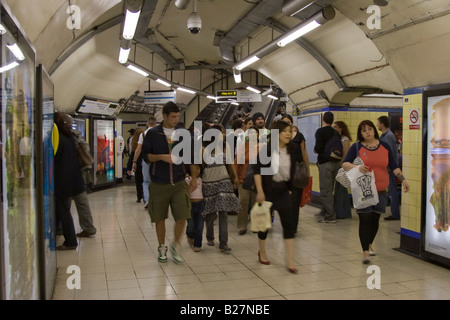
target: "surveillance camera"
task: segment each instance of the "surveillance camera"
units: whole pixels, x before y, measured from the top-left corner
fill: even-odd
[[[188,29],[191,34],[197,34],[200,32],[202,25],[202,23],[200,15],[196,12],[194,10],[189,16],[187,20],[187,25]]]

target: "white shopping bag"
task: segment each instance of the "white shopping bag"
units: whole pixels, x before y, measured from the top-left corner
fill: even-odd
[[[368,172],[364,174],[359,171],[359,166],[357,166],[346,172],[346,174],[350,181],[353,203],[354,208],[361,209],[376,205],[379,202],[378,193],[376,189],[375,180],[373,172]]]
[[[270,209],[273,203],[265,200],[261,205],[256,201],[250,212],[251,218],[251,231],[254,232],[260,232],[258,231],[264,232],[271,228],[272,224],[271,223],[271,218]]]

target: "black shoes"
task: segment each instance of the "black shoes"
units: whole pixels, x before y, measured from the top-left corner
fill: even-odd
[[[393,216],[387,216],[389,217],[385,217],[384,220],[399,220],[401,219]]]

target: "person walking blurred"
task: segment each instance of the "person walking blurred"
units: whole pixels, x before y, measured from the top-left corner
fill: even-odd
[[[336,219],[352,218],[351,208],[351,204],[347,188],[346,188],[338,182],[336,180],[335,184],[334,203],[334,208],[336,215]],[[343,157],[339,164],[341,165],[350,147],[351,136],[348,127],[345,122],[341,121],[335,121],[332,127],[339,133],[343,147]]]
[[[59,142],[54,159],[54,165],[55,173],[54,177],[55,189],[55,201],[56,223],[61,225],[64,238],[64,243],[56,248],[59,250],[72,250],[76,249],[78,245],[72,216],[70,210],[71,197],[82,193],[85,189],[84,183],[80,169],[75,141],[73,138],[70,124],[66,120],[64,114],[59,112],[54,112],[54,122],[58,128]]]
[[[177,126],[180,115],[180,110],[176,104],[172,102],[167,102],[163,108],[163,122],[149,130],[146,135],[142,147],[142,156],[150,162],[150,169],[151,181],[149,187],[149,193],[148,210],[152,223],[155,222],[158,245],[158,261],[163,263],[167,261],[167,246],[165,245],[166,233],[165,220],[168,218],[169,206],[173,217],[175,221],[174,232],[174,238],[171,243],[170,248],[173,260],[177,263],[183,263],[184,259],[182,255],[180,240],[185,228],[186,221],[191,215],[191,205],[189,199],[189,195],[185,180],[186,175],[185,164],[181,163],[174,163],[171,153],[173,148],[180,142],[173,138],[177,130],[187,130]]]
[[[247,231],[248,217],[249,211],[255,202],[256,192],[243,188],[243,182],[251,159],[255,159],[259,150],[258,134],[258,130],[254,125],[248,129],[247,135],[244,140],[245,142],[241,145],[236,154],[234,163],[233,165],[239,181],[238,192],[241,209],[238,213],[237,220],[237,226],[239,235],[244,235]]]
[[[293,132],[292,130],[291,143],[298,144],[301,153],[298,159],[299,163],[304,159],[306,166],[308,170],[308,176],[310,176],[310,172],[309,159],[308,154],[306,148],[306,141],[304,136],[299,130],[295,131],[293,124],[293,119],[291,115],[284,115],[281,120],[288,123],[292,126]],[[297,232],[300,210],[300,203],[303,189],[297,188],[293,186],[292,189],[291,197],[293,208],[294,213],[294,223],[295,229]]]

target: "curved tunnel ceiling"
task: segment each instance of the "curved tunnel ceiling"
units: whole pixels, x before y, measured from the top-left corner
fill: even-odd
[[[450,66],[450,33],[447,27],[450,23],[450,2],[443,0],[404,0],[390,1],[388,6],[381,7],[380,29],[370,29],[367,24],[371,14],[366,12],[373,0],[315,1],[314,5],[320,7],[330,4],[336,9],[335,18],[301,38],[304,43],[292,43],[273,52],[251,66],[279,86],[302,109],[312,105],[347,104],[368,89],[401,94],[407,88],[437,83],[449,82]],[[7,3],[36,49],[38,61],[48,70],[55,66],[52,76],[55,86],[57,107],[68,112],[73,111],[84,95],[116,101],[130,96],[137,90],[160,90],[166,88],[125,68],[117,61],[121,39],[124,9],[124,1],[113,0],[95,1],[85,0],[73,1],[51,0],[42,1],[6,0]],[[224,60],[223,39],[240,23],[246,22],[254,9],[265,1],[219,0],[198,0],[196,5],[204,26],[198,35],[188,33],[186,26],[187,17],[192,11],[191,3],[185,10],[177,9],[172,0],[155,1],[145,36],[176,61],[176,65],[169,65],[162,55],[155,53],[154,47],[136,41],[132,46],[129,59],[173,82],[202,90],[225,74],[230,74],[232,62]],[[249,25],[244,36],[231,42],[235,61],[241,60],[277,37],[284,28],[290,28],[299,23],[301,15],[287,16],[275,6],[269,18]],[[81,29],[70,29],[66,26],[69,4],[77,5],[81,10]],[[58,64],[58,60],[84,36],[87,40]],[[187,94],[176,94],[181,103],[188,104],[193,98]],[[331,68],[343,82],[344,88],[330,74]],[[108,23],[107,28],[88,37],[89,33]],[[317,56],[305,50],[306,46],[313,49]],[[329,63],[330,68],[324,68],[324,63]]]

